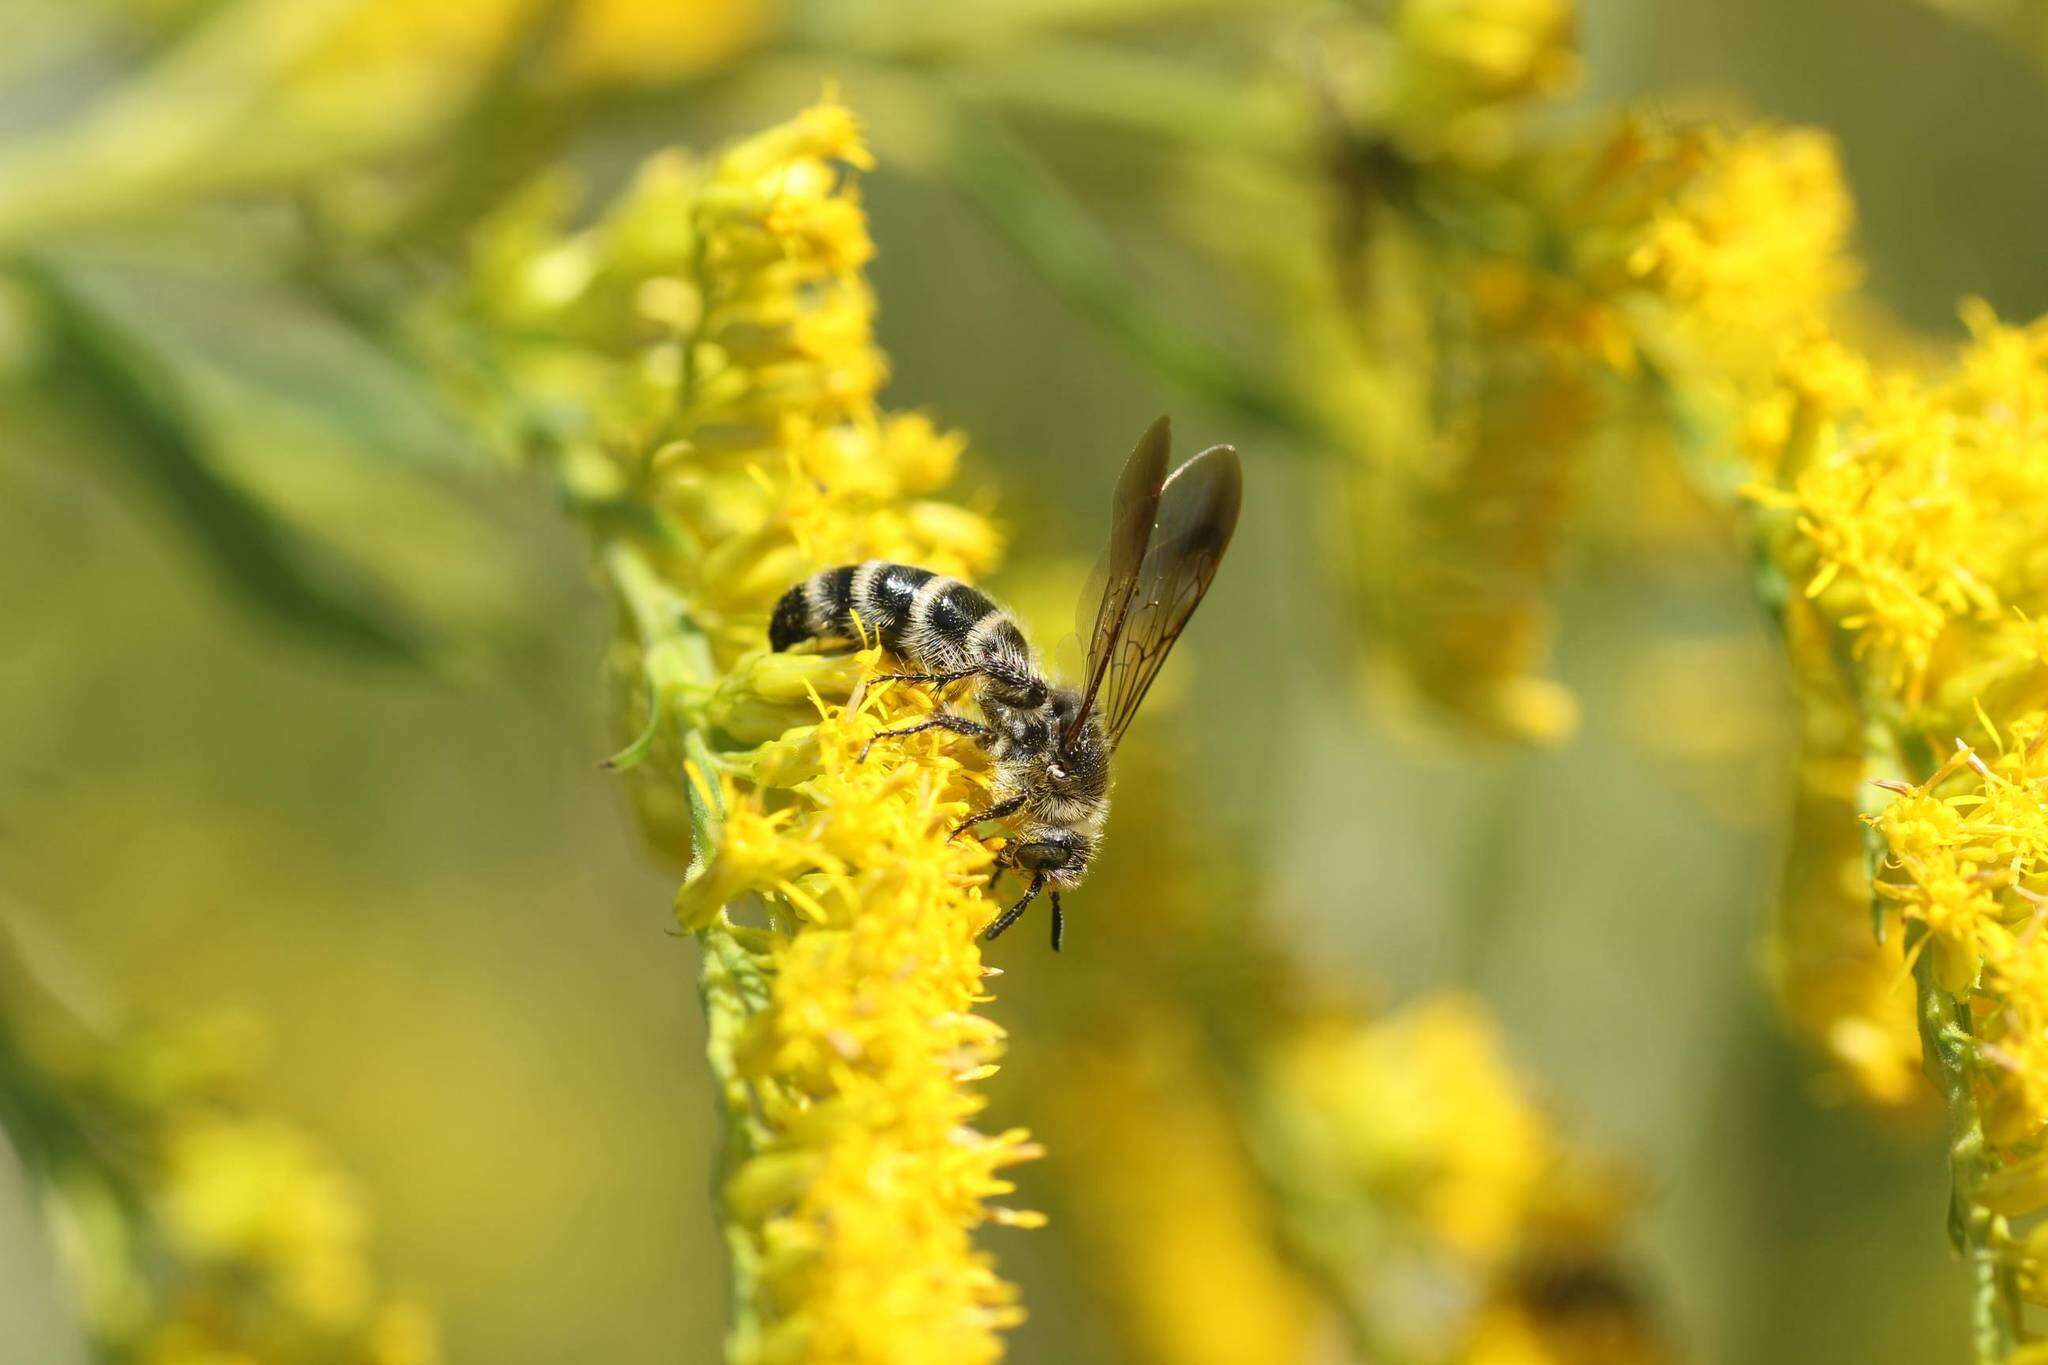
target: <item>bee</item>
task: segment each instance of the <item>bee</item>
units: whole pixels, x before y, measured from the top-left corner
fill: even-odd
[[[1078,688],[1049,682],[1015,618],[971,585],[920,567],[877,560],[824,570],[789,589],[774,608],[769,630],[771,648],[784,651],[803,641],[851,642],[866,632],[914,669],[877,679],[945,687],[966,683],[981,718],[944,709],[912,725],[874,735],[861,757],[877,742],[940,729],[968,736],[990,757],[993,771],[992,801],[954,828],[955,836],[987,821],[1010,821],[1015,837],[1006,841],[997,867],[1028,879],[1023,895],[983,930],[991,941],[1015,923],[1042,892],[1050,892],[1052,948],[1059,950],[1063,936],[1061,893],[1080,885],[1099,846],[1109,809],[1110,761],[1167,656],[1208,589],[1234,531],[1241,503],[1241,464],[1231,446],[1212,446],[1168,473],[1171,440],[1169,420],[1162,416],[1145,432],[1126,463],[1114,494],[1107,562],[1100,593],[1083,601],[1093,609],[1084,680]]]

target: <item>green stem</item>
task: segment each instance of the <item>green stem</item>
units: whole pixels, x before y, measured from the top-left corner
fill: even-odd
[[[1928,927],[1911,919],[1905,925],[1903,950],[1913,963],[1916,1015],[1925,1072],[1944,1098],[1948,1113],[1950,1190],[1949,1233],[1952,1244],[1967,1264],[1971,1285],[1973,1347],[1978,1365],[2003,1365],[2021,1339],[2023,1315],[2014,1271],[2000,1250],[2009,1241],[2005,1221],[1985,1205],[1980,1192],[2000,1165],[1985,1135],[1972,1072],[1978,1053],[1973,1017],[1967,1003],[1939,985]],[[1871,817],[1891,799],[1876,779],[1906,780],[1909,769],[1895,728],[1888,724],[1875,686],[1867,683],[1862,696],[1865,730],[1864,782],[1859,785],[1859,813]],[[1887,853],[1886,842],[1873,820],[1864,820],[1872,885],[1881,877]],[[1882,903],[1873,896],[1873,923],[1880,939],[1886,927]]]
[[[716,668],[709,642],[695,622],[685,599],[666,584],[634,541],[618,538],[605,544],[599,557],[636,637],[652,708],[646,750],[656,750],[665,736],[682,755],[683,769],[672,777],[682,785],[688,804],[692,848],[685,884],[703,876],[718,846],[723,818],[719,782],[721,763],[704,733],[698,706],[716,683]],[[706,1055],[714,1077],[724,1134],[713,1174],[713,1204],[723,1210],[731,1176],[770,1139],[740,1064],[740,1047],[747,1025],[768,1003],[769,980],[766,962],[747,947],[736,927],[723,914],[697,934],[702,948],[698,990],[707,1025]],[[730,1321],[734,1342],[746,1341],[759,1329],[755,1313],[758,1253],[744,1226],[729,1214],[721,1219],[728,1246]]]
[[[1985,1136],[1971,1073],[1976,1042],[1968,1007],[1936,983],[1931,953],[1921,951],[1914,965],[1917,1013],[1926,1071],[1947,1101],[1951,1186],[1949,1224],[1952,1243],[1968,1265],[1971,1287],[1973,1349],[1978,1365],[1997,1365],[2008,1360],[2021,1338],[2022,1311],[2013,1269],[1998,1250],[2007,1240],[2005,1221],[1983,1205],[1980,1195],[1984,1182],[1999,1166]],[[1920,948],[1926,936],[1925,926],[1911,925],[1907,931],[1907,952]]]
[[[618,538],[604,545],[601,561],[634,629],[649,697],[650,727],[666,727],[679,750],[703,741],[697,733],[703,702],[717,685],[717,671],[709,639],[696,622],[690,604],[661,578],[636,542]],[[715,782],[717,767],[707,763],[699,769],[705,782]],[[684,782],[693,803],[697,794],[680,771],[672,777]],[[659,728],[649,747],[661,738]]]
[[[755,1312],[759,1274],[757,1249],[748,1231],[726,1206],[731,1179],[746,1161],[765,1147],[769,1134],[756,1109],[751,1087],[739,1070],[738,1051],[747,1022],[768,1003],[768,979],[763,963],[720,924],[704,930],[699,992],[707,1023],[706,1054],[714,1076],[725,1136],[713,1170],[713,1202],[722,1212],[721,1223],[728,1250],[729,1323],[736,1342],[759,1330]]]

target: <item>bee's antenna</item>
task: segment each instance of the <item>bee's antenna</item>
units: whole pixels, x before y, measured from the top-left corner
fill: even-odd
[[[1051,945],[1054,952],[1060,951],[1063,938],[1063,915],[1059,892],[1055,891],[1049,893],[1051,908]]]

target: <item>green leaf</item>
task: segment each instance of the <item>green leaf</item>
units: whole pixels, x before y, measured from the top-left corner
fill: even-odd
[[[101,318],[118,319],[132,346],[157,357],[195,420],[257,404],[330,429],[353,448],[421,471],[480,469],[490,464],[480,443],[455,418],[429,383],[364,333],[342,324],[281,285],[248,270],[237,276],[185,264],[44,253],[44,261],[82,305]]]
[[[1317,440],[1325,434],[1323,424],[1274,376],[1206,340],[1197,329],[1160,311],[1133,286],[1131,273],[1108,233],[1035,156],[998,124],[966,101],[955,99],[942,110],[951,135],[943,163],[944,174],[1078,311],[1092,319],[1165,377],[1246,418]]]
[[[115,438],[110,452],[125,460],[178,517],[221,580],[240,600],[310,638],[375,657],[423,663],[431,650],[422,625],[408,618],[374,576],[330,545],[313,537],[219,475],[209,459],[206,436],[169,367],[124,320],[103,310],[58,267],[46,259],[17,261],[13,277],[31,293],[46,328],[51,388],[104,425]]]

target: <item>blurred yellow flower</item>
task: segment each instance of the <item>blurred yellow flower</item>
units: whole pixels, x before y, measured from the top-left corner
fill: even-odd
[[[1416,64],[1441,72],[1444,84],[1465,92],[1459,102],[1468,103],[1553,94],[1571,85],[1579,69],[1573,45],[1577,7],[1569,0],[1412,0],[1398,9],[1392,24],[1399,41],[1415,56]]]
[[[1327,1313],[1273,1235],[1268,1194],[1251,1163],[1238,1124],[1205,1068],[1189,1021],[1161,1002],[1137,1000],[1120,1010],[1115,1035],[1078,1041],[1056,1053],[1060,1086],[1044,1097],[1048,1132],[1058,1156],[1056,1175],[1075,1203],[1061,1225],[1077,1224],[1093,1277],[1110,1292],[1129,1351],[1136,1360],[1164,1365],[1236,1365],[1248,1361],[1306,1365]]]
[[[1349,61],[1336,72],[1335,87],[1352,122],[1372,128],[1398,145],[1403,154],[1424,162],[1440,157],[1477,164],[1496,160],[1507,151],[1512,135],[1534,101],[1568,90],[1577,80],[1580,64],[1575,48],[1576,4],[1571,0],[1399,0],[1379,24],[1363,25],[1335,33],[1334,55]]]
[[[0,931],[0,970],[12,988],[0,1025],[0,1048],[9,1058],[4,1120],[50,1225],[62,1270],[99,1359],[157,1365],[435,1365],[439,1358],[435,1320],[415,1303],[380,1296],[369,1256],[368,1213],[362,1191],[328,1151],[301,1129],[249,1106],[249,1060],[260,1032],[248,1017],[234,1012],[170,1027],[130,1027],[110,1036],[86,1026]]]
[[[634,83],[671,80],[696,74],[728,61],[765,37],[782,17],[782,0],[610,0],[582,0],[572,6],[562,39],[561,62],[572,79]]]
[[[1299,1106],[1295,1119],[1329,1164],[1419,1219],[1431,1234],[1460,1255],[1491,1259],[1506,1254],[1523,1224],[1532,1200],[1556,1159],[1548,1129],[1506,1063],[1500,1031],[1476,1001],[1444,996],[1364,1027],[1342,1023],[1310,1028],[1286,1044],[1277,1086]]]
[[[1904,1110],[1924,1105],[1933,1096],[1924,1076],[1911,994],[1903,985],[1906,967],[1899,934],[1892,932],[1881,941],[1872,934],[1868,862],[1851,802],[1803,797],[1791,827],[1792,851],[1764,964],[1789,1026],[1824,1059],[1831,1070],[1822,1085],[1827,1098],[1856,1098],[1884,1110]]]
[[[1377,635],[1390,647],[1379,674],[1395,684],[1390,696],[1423,698],[1482,734],[1538,744],[1563,742],[1577,730],[1579,707],[1570,691],[1542,674],[1550,642],[1549,584],[1572,494],[1573,454],[1587,440],[1598,409],[1585,377],[1552,353],[1527,352],[1493,357],[1423,443],[1366,473],[1350,487],[1354,552]]]
[[[1366,1357],[1481,1362],[1654,1362],[1668,1358],[1648,1295],[1619,1255],[1620,1232],[1633,1202],[1621,1174],[1564,1139],[1507,1062],[1499,1027],[1475,999],[1442,994],[1370,1023],[1311,1017],[1275,1036],[1263,1099],[1278,1124],[1261,1142],[1297,1250],[1349,1288],[1353,1337]]]
[[[277,1121],[197,1112],[177,1119],[164,1138],[163,1222],[178,1252],[199,1262],[231,1263],[274,1284],[274,1293],[318,1322],[337,1323],[361,1314],[369,1293],[369,1274],[363,1251],[367,1223],[352,1188],[334,1165],[298,1131]]]
[[[1817,131],[1763,124],[1724,129],[1610,112],[1587,125],[1554,127],[1534,117],[1571,78],[1576,7],[1562,0],[1412,0],[1336,28],[1331,58],[1317,65],[1318,95],[1342,124],[1327,160],[1338,250],[1327,281],[1285,277],[1305,299],[1288,320],[1305,337],[1311,401],[1348,443],[1345,546],[1362,606],[1385,645],[1372,669],[1482,734],[1538,743],[1563,741],[1577,726],[1576,699],[1546,673],[1553,587],[1596,449],[1622,444],[1644,462],[1704,447],[1745,412],[1746,390],[1767,376],[1782,335],[1828,310],[1858,274],[1846,247],[1853,214],[1832,140]],[[1666,480],[1645,469],[1602,509],[1632,527],[1648,525]]]
[[[781,16],[778,0],[572,0],[555,16],[546,0],[467,0],[459,4],[423,4],[408,0],[358,0],[309,62],[310,75],[368,75],[407,68],[484,75],[529,33],[541,37],[558,74],[571,81],[642,83],[685,78],[728,60],[767,34]]]
[[[1681,148],[1665,153],[1693,165],[1693,171],[1655,205],[1624,260],[1629,276],[1667,301],[1683,320],[1714,338],[1729,339],[1756,356],[1785,328],[1819,316],[1856,279],[1856,269],[1844,250],[1853,221],[1853,208],[1832,137],[1812,129],[1758,125],[1731,132],[1710,128],[1681,137]]]

